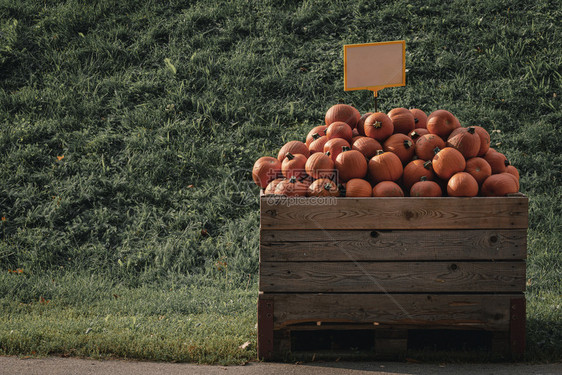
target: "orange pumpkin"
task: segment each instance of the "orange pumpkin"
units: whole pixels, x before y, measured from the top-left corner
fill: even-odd
[[[515,176],[518,182],[520,179],[520,175],[518,170],[512,165],[508,165],[506,168],[505,172],[509,173]]]
[[[348,124],[351,128],[355,128],[357,124],[361,117],[359,111],[351,105],[343,104],[336,104],[328,109],[325,116],[325,124],[328,126],[334,122],[344,122]]]
[[[369,176],[373,183],[377,183],[383,181],[397,181],[403,175],[403,167],[400,158],[392,152],[385,152],[379,151],[376,155],[372,157],[368,164]]]
[[[300,154],[294,155],[290,153],[287,153],[285,158],[282,163],[282,172],[284,177],[287,178],[295,177],[298,178],[306,176],[305,169],[305,165],[308,159],[304,155]]]
[[[277,178],[269,183],[265,189],[264,192],[265,195],[271,195],[275,194],[275,190],[277,185],[282,181],[285,179],[281,178]]]
[[[489,134],[483,127],[479,126],[473,126],[473,127],[480,138],[480,148],[477,154],[477,156],[484,156],[490,147],[490,136]]]
[[[409,133],[408,136],[415,142],[422,136],[426,134],[429,134],[429,131],[425,128],[416,128],[416,129]]]
[[[460,197],[475,197],[478,193],[479,187],[477,182],[475,178],[470,174],[466,172],[458,172],[453,175],[448,181],[447,186],[447,192],[449,196]]]
[[[421,110],[416,108],[413,108],[409,110],[414,116],[415,127],[416,129],[421,128],[426,128],[427,126],[427,116],[424,111]]]
[[[505,172],[506,168],[509,164],[509,162],[504,154],[497,151],[492,148],[490,148],[483,157],[489,164],[492,170],[492,174],[496,174]]]
[[[275,195],[296,196],[305,196],[307,192],[308,185],[298,181],[294,176],[289,179],[285,179],[278,183],[275,189]]]
[[[253,167],[252,174],[253,181],[261,188],[266,188],[270,182],[280,176],[281,172],[281,162],[275,158],[269,156],[265,156],[259,158],[255,163]]]
[[[475,157],[467,160],[466,162],[466,166],[464,171],[472,175],[475,179],[480,186],[486,178],[487,178],[492,174],[492,170],[488,162],[484,159],[480,157]]]
[[[367,112],[360,117],[360,119],[357,124],[356,129],[358,131],[359,135],[363,135],[363,136],[367,135],[365,133],[364,127],[365,121],[372,113],[373,112]]]
[[[517,189],[518,192],[520,186],[518,177],[512,173],[510,173],[508,172],[508,168],[506,168],[506,172],[503,173],[505,173],[513,178],[516,183]]]
[[[396,183],[392,181],[382,181],[377,184],[373,187],[372,196],[377,197],[404,197],[404,193],[401,187]]]
[[[329,153],[329,156],[333,159],[331,160],[335,161],[338,155],[342,152],[344,146],[345,147],[350,147],[350,143],[345,140],[341,138],[335,138],[327,141],[324,145],[323,152],[325,153]]]
[[[292,141],[286,143],[279,151],[277,159],[281,162],[283,161],[287,153],[296,154],[301,154],[308,158],[310,154],[309,150],[305,143],[296,140]]]
[[[305,167],[306,174],[316,179],[323,178],[333,178],[334,174],[334,163],[331,157],[323,153],[316,153],[311,155],[306,162]]]
[[[318,152],[323,152],[323,149],[325,144],[328,140],[327,136],[322,136],[314,135],[315,139],[310,143],[308,147],[311,155]]]
[[[419,159],[410,162],[404,167],[403,176],[403,184],[405,188],[409,191],[416,182],[420,181],[421,177],[425,176],[427,180],[434,180],[434,174],[431,161],[426,161]]]
[[[371,184],[367,181],[363,179],[356,178],[348,181],[345,185],[345,197],[370,197],[372,194],[372,189]]]
[[[376,140],[372,138],[368,137],[360,137],[355,140],[352,144],[352,149],[361,152],[366,158],[370,159],[376,154],[378,150],[382,150],[383,148],[380,143]]]
[[[338,180],[344,182],[354,178],[363,178],[367,173],[368,166],[364,155],[360,152],[356,150],[352,150],[348,147],[344,147],[342,152],[336,158],[334,165],[338,173]]]
[[[435,154],[435,148],[442,149],[446,147],[445,141],[438,136],[433,134],[426,134],[419,137],[415,144],[415,153],[419,159],[426,160],[432,160]]]
[[[475,127],[471,127],[465,128],[461,127],[456,129],[452,131],[448,138],[446,143],[448,147],[453,147],[460,151],[463,156],[467,159],[477,156],[479,152],[480,148],[480,136],[476,132]]]
[[[484,181],[482,185],[481,190],[482,195],[487,196],[505,196],[505,195],[517,193],[519,189],[513,175],[504,172],[504,173],[493,174]]]
[[[328,178],[322,178],[314,181],[308,188],[307,196],[326,197],[336,197],[340,195],[340,192],[336,183]]]
[[[394,133],[408,134],[415,129],[415,119],[413,114],[408,109],[404,108],[395,108],[388,112],[388,117],[392,120],[394,128]]]
[[[414,143],[411,138],[406,135],[401,133],[391,135],[384,143],[383,146],[384,151],[394,152],[401,160],[402,164],[406,164],[411,160],[415,153],[415,148]]]
[[[436,175],[442,179],[447,180],[452,177],[455,173],[464,171],[466,164],[465,158],[463,156],[459,151],[454,148],[450,147],[446,147],[443,149],[438,151],[435,155],[432,160],[433,169]]]
[[[392,135],[394,131],[394,126],[391,119],[385,114],[381,112],[377,112],[372,114],[365,120],[364,127],[364,131],[366,136],[373,138],[380,142],[385,141],[388,137]]]
[[[310,147],[310,143],[316,139],[318,138],[313,135],[318,135],[316,136],[320,137],[325,135],[325,131],[327,127],[326,125],[319,125],[321,126],[317,126],[310,130],[311,131],[307,134],[305,144]]]
[[[346,122],[336,121],[329,125],[326,131],[326,135],[328,140],[336,138],[342,138],[349,142],[351,142],[353,135],[352,129]]]
[[[438,183],[434,181],[428,181],[425,177],[421,177],[420,181],[413,184],[410,190],[410,197],[442,197],[442,190]]]
[[[461,126],[459,121],[453,114],[446,110],[441,109],[433,112],[428,116],[427,125],[427,129],[431,134],[435,134],[446,140],[447,138],[453,130]]]

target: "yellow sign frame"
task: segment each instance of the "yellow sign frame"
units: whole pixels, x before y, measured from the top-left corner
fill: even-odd
[[[405,86],[405,43],[404,39],[399,41],[392,41],[382,42],[368,43],[358,44],[344,45],[344,91],[363,90],[370,90],[374,92],[375,98],[377,95],[377,91],[387,87],[392,87]],[[397,83],[384,84],[378,85],[371,85],[356,87],[348,87],[348,66],[349,68],[348,59],[348,49],[355,48],[368,47],[390,45],[392,44],[402,44],[402,81]]]

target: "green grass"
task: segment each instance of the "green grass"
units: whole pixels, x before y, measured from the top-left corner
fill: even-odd
[[[0,339],[3,354],[14,355],[28,354],[39,355],[87,356],[96,358],[121,357],[167,361],[184,361],[210,363],[242,363],[256,355],[255,302],[255,286],[248,283],[247,288],[232,287],[226,281],[221,285],[209,285],[205,280],[195,287],[187,286],[162,285],[158,288],[147,286],[132,289],[115,284],[102,277],[93,275],[77,275],[68,273],[63,277],[55,277],[50,280],[35,278],[22,274],[3,276],[3,284],[11,284],[19,298],[2,298],[3,313],[0,319]],[[246,348],[239,347],[249,341]],[[34,298],[35,293],[40,295],[39,299]]]
[[[562,176],[561,131],[562,6],[552,1],[455,1],[449,6],[437,1],[324,2],[230,1],[26,1],[0,0],[0,218],[0,324],[0,354],[56,354],[127,357],[165,360],[232,363],[255,358],[255,308],[258,261],[258,192],[248,173],[258,156],[275,155],[285,140],[302,139],[311,127],[322,123],[325,111],[338,101],[353,104],[363,113],[373,109],[371,92],[343,92],[343,44],[405,39],[407,51],[407,86],[380,91],[382,110],[414,106],[429,112],[441,108],[450,110],[465,124],[482,125],[491,132],[493,146],[502,151],[521,172],[521,189],[530,199],[528,250],[528,359],[550,361],[562,359],[562,252]],[[244,351],[237,347],[248,340],[253,344]]]

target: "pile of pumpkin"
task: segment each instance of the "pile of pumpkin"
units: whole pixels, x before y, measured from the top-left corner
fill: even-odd
[[[490,147],[490,134],[480,126],[462,127],[458,119],[447,110],[437,110],[428,115],[419,109],[394,108],[386,114],[381,112],[361,114],[355,107],[344,104],[336,104],[326,112],[324,125],[317,126],[310,130],[304,142],[296,140],[286,143],[280,150],[277,157],[265,156],[258,159],[253,166],[253,181],[268,194],[295,196],[399,197],[438,197],[446,195],[455,197],[492,196],[502,196],[519,191],[519,174],[516,168],[510,165],[505,155]]]

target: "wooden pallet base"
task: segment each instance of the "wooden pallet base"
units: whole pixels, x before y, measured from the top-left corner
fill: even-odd
[[[402,359],[415,353],[421,353],[425,356],[445,352],[468,358],[473,354],[475,359],[481,359],[484,353],[491,353],[492,357],[504,359],[521,357],[525,347],[525,300],[523,295],[394,295],[390,297],[385,295],[342,295],[322,294],[296,295],[273,295],[261,294],[258,303],[258,354],[261,359],[268,360],[364,359]],[[347,314],[337,318],[337,314],[341,314],[336,304],[323,315],[324,302],[333,303],[334,299],[340,299],[347,312],[356,312],[355,316]],[[379,322],[374,322],[364,308],[370,308],[383,319]],[[292,319],[300,314],[299,309],[317,319]],[[404,314],[409,315],[409,319],[404,319]],[[390,299],[390,304],[383,302]],[[310,303],[303,303],[305,299]]]
[[[354,360],[358,359],[367,360],[400,360],[408,357],[439,358],[455,357],[465,359],[481,360],[485,358],[492,359],[517,359],[521,357],[513,354],[510,350],[511,341],[508,332],[493,332],[481,330],[467,330],[459,332],[452,330],[410,330],[392,327],[386,327],[379,329],[362,330],[355,327],[348,329],[338,329],[299,330],[285,329],[273,331],[272,348],[268,357],[261,355],[260,359],[283,361],[304,360],[308,361],[338,359]]]
[[[452,330],[411,330],[389,327],[380,329],[360,330],[352,326],[350,330],[309,330],[305,331],[285,329],[273,331],[273,350],[270,357],[261,359],[285,361],[302,360],[306,361],[343,359],[350,360],[398,360],[419,357],[427,358],[440,356],[445,358],[458,357],[464,359],[482,360],[483,358],[496,359],[507,359],[512,357],[509,349],[510,341],[507,333],[478,330],[470,330],[459,332]]]

